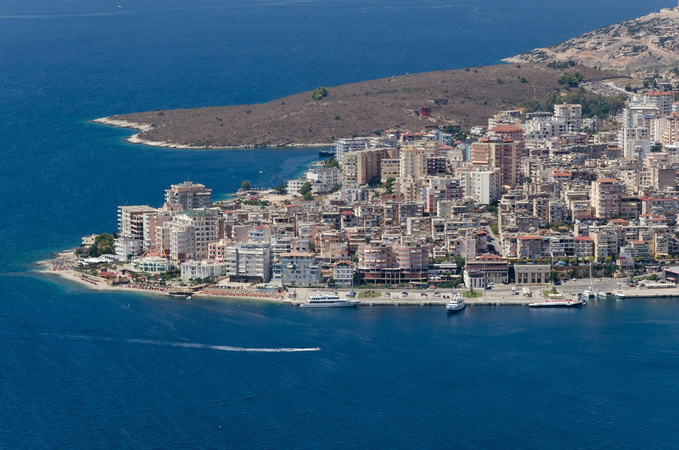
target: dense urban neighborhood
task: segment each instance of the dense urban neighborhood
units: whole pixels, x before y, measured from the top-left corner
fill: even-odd
[[[278,187],[256,191],[246,179],[237,195],[227,201],[213,201],[211,188],[187,180],[166,189],[163,206],[120,205],[117,235],[87,235],[76,252],[82,260],[57,258],[53,263],[54,270],[77,267],[91,276],[107,278],[110,285],[139,285],[139,279],[154,289],[248,282],[282,291],[290,287],[425,287],[430,285],[485,290],[500,284],[545,284],[592,276],[624,278],[656,273],[679,253],[676,227],[679,204],[676,179],[679,166],[679,108],[675,92],[654,90],[647,83],[628,93],[628,101],[606,111],[608,129],[600,129],[603,116],[584,112],[582,104],[556,103],[547,112],[520,108],[498,112],[485,123],[464,131],[454,126],[430,126],[418,131],[384,130],[379,136],[343,138],[335,143],[331,157],[310,165],[304,178],[282,181]],[[658,273],[668,281],[676,281],[672,270]],[[564,71],[577,87],[582,78]],[[423,106],[417,113],[426,118],[431,109]]]

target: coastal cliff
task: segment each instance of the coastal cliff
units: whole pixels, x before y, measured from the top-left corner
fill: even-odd
[[[157,111],[112,116],[94,121],[103,124],[138,129],[138,133],[129,138],[130,142],[174,148],[214,148],[271,147],[291,145],[328,145],[338,139],[358,135],[378,135],[384,130],[398,128],[418,131],[429,125],[459,125],[465,128],[486,123],[488,117],[499,110],[514,108],[519,102],[534,98],[541,99],[549,92],[558,87],[557,78],[564,71],[547,68],[544,64],[511,64],[403,75],[327,88],[327,96],[314,101],[310,90],[263,104]],[[572,67],[569,71],[580,71],[586,79],[604,77],[612,74],[586,67]],[[420,114],[420,108],[425,108],[425,114]]]
[[[661,73],[678,75],[670,69],[675,69],[679,60],[679,9],[662,9],[660,12],[601,28],[555,45],[544,48],[539,48],[502,60],[509,63],[557,63],[571,61],[586,66],[631,73],[653,70]]]

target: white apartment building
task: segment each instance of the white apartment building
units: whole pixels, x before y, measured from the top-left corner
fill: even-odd
[[[237,274],[238,278],[254,279],[252,278],[261,279],[265,284],[271,280],[272,266],[272,258],[271,245],[268,243],[248,242],[237,245]]]
[[[335,159],[341,163],[343,159],[343,155],[348,152],[351,151],[366,149],[370,147],[370,142],[369,138],[353,138],[349,139],[340,139],[334,143],[335,155]]]
[[[460,187],[462,197],[471,198],[477,203],[487,205],[499,199],[501,191],[500,186],[500,169],[488,170],[477,170],[460,172]]]
[[[573,128],[573,130],[582,130],[582,106],[578,104],[571,104],[565,103],[563,104],[558,104],[554,105],[554,115],[555,119],[564,121],[567,126]]]
[[[167,205],[172,206],[180,205],[185,210],[203,208],[208,208],[211,203],[211,189],[207,189],[203,184],[195,184],[189,181],[173,185],[172,184],[170,189],[165,190],[165,201]]]
[[[204,208],[180,212],[174,217],[172,221],[167,224],[169,235],[170,261],[176,265],[187,260],[202,260],[208,258],[208,243],[218,241],[219,237],[219,224],[218,222],[219,208]]]
[[[306,181],[311,182],[314,193],[325,193],[337,185],[341,184],[341,173],[338,167],[315,167],[308,170],[306,174]]]

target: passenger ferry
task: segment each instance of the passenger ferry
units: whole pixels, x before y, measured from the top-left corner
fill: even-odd
[[[463,297],[458,293],[456,293],[451,301],[447,303],[446,307],[447,313],[455,313],[464,309],[466,305]]]
[[[307,302],[300,305],[300,307],[314,308],[347,307],[356,307],[360,302],[360,300],[356,300],[344,298],[335,293],[329,294],[321,294],[320,291],[317,295],[311,296]]]

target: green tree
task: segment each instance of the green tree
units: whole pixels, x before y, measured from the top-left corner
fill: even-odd
[[[251,184],[250,182],[246,180],[247,181],[243,181],[241,185],[241,189],[246,191],[251,189]]]
[[[334,156],[325,161],[324,163],[324,167],[339,167],[339,163]]]
[[[113,235],[108,233],[102,233],[95,238],[95,243],[91,245],[87,251],[87,255],[91,257],[97,257],[103,254],[115,254],[115,239]]]
[[[650,151],[654,153],[657,152],[661,152],[663,148],[662,143],[655,143],[651,146]]]
[[[328,94],[328,90],[324,87],[317,87],[312,93],[312,99],[315,100],[319,100],[327,96]]]
[[[310,192],[306,192],[303,197],[304,201],[313,201],[314,199],[314,197],[312,193]]]
[[[284,194],[286,191],[286,185],[284,181],[282,180],[281,180],[278,186],[274,189],[276,193],[280,194]]]
[[[396,180],[392,177],[388,177],[385,183],[385,194],[391,195],[392,193],[393,195],[393,185]]]
[[[305,182],[301,187],[299,191],[300,195],[306,196],[306,194],[310,193],[312,189],[312,186],[310,182]]]
[[[572,74],[565,72],[558,77],[557,82],[568,87],[577,87],[583,79],[583,75],[578,72]]]

